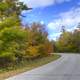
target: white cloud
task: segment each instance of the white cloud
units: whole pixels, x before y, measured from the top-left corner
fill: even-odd
[[[53,21],[49,23],[48,23],[47,27],[51,30],[55,31],[60,29],[62,19],[61,21],[61,19],[57,19]]]
[[[44,22],[44,21],[40,21],[40,22],[43,26]]]
[[[49,37],[48,35],[49,40],[54,40],[52,39],[57,40],[58,39],[61,33],[60,31],[59,33],[55,33],[54,35],[54,33],[49,35]]]
[[[54,4],[52,5],[59,4],[65,2],[72,1],[70,0],[19,0],[25,2],[28,6],[33,8],[42,7],[48,6]]]
[[[56,30],[54,29],[58,28],[63,25],[67,27],[68,28],[76,26],[80,21],[80,8],[75,8],[77,9],[73,9],[67,12],[66,12],[59,14],[59,18],[52,21],[48,24],[48,28],[51,29]]]
[[[51,32],[52,35],[55,34],[54,32],[56,31],[59,32],[61,31],[61,27],[62,25],[65,26],[68,31],[71,31],[76,28],[76,27],[80,21],[80,7],[76,8],[74,8],[67,12],[62,13],[58,15],[60,17],[57,19],[55,19],[48,24],[48,29],[51,31],[53,31],[53,34]],[[57,36],[57,35],[56,34],[56,36]],[[53,37],[54,39],[54,36]]]

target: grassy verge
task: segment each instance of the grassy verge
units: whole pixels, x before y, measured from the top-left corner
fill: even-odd
[[[4,79],[9,77],[12,76],[13,76],[20,73],[27,71],[40,66],[46,64],[59,58],[61,56],[59,55],[52,55],[45,57],[34,60],[35,61],[24,62],[18,66],[14,66],[16,67],[10,69],[9,67],[9,69],[1,70],[0,71],[0,80],[4,80]]]

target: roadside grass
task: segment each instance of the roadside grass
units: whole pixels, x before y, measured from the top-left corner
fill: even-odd
[[[37,67],[41,66],[50,62],[58,59],[59,57],[60,59],[60,55],[55,54],[53,55],[52,53],[52,55],[45,57],[36,59],[32,61],[27,61],[29,62],[25,61],[21,64],[17,66],[11,67],[10,69],[10,67],[6,69],[0,69],[0,80],[3,80],[7,78],[15,75],[23,72],[28,71]]]

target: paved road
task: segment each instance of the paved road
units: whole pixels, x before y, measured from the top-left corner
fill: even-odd
[[[30,71],[26,72],[23,73],[7,79],[5,80],[80,80],[80,55],[76,54],[78,55],[72,54],[62,54],[61,53],[62,57],[55,61],[47,64],[38,68],[34,69]]]

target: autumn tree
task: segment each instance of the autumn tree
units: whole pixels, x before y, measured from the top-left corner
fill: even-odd
[[[59,52],[70,52],[79,53],[80,51],[80,35],[79,24],[77,29],[76,29],[72,32],[67,32],[69,31],[62,32],[62,33],[57,41],[55,41],[55,46],[56,50],[54,51]]]
[[[29,27],[31,28],[26,28],[26,31],[30,32],[29,33],[28,42],[28,46],[26,50],[27,51],[26,54],[28,54],[28,57],[32,55],[30,54],[35,55],[31,57],[35,58],[33,57],[35,56],[36,57],[48,55],[51,51],[52,47],[51,45],[52,45],[48,39],[48,33],[46,29],[46,26],[44,25],[39,24],[41,23],[31,23],[33,24]]]
[[[11,62],[11,64],[13,63],[17,60],[19,61],[21,58],[23,52],[24,55],[23,47],[24,49],[24,45],[23,45],[25,41],[26,38],[25,37],[27,33],[21,29],[20,25],[20,21],[19,16],[22,10],[26,9],[27,11],[28,9],[28,7],[21,2],[20,2],[17,0],[0,0],[0,67],[3,66],[5,67],[10,65]]]
[[[23,27],[20,22],[20,20],[19,16],[24,16],[21,13],[22,10],[27,10],[32,8],[29,8],[21,2],[20,2],[17,0],[0,0],[0,67],[6,67],[11,66],[15,64],[17,65],[18,64],[24,61],[25,60],[32,60],[37,58],[38,57],[48,56],[49,52],[50,54],[52,50],[52,45],[48,38],[48,33],[46,29],[46,26],[44,25],[39,24],[41,23],[32,23],[30,27],[29,25],[24,28]]]

